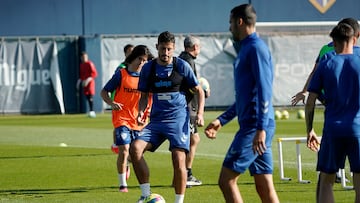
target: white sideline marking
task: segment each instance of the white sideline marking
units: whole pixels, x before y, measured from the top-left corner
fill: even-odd
[[[218,159],[220,160],[224,159],[225,155],[226,154],[214,154],[200,153],[196,153],[196,156],[199,156],[212,159]],[[107,147],[92,146],[80,145],[74,145],[68,144],[67,147],[69,148],[73,147],[78,148],[89,148],[102,149],[106,149]],[[284,161],[284,166],[285,164],[287,168],[297,168],[297,163],[294,161]],[[314,170],[316,166],[316,162],[311,163],[303,162],[302,161],[302,166],[309,169],[314,168]],[[161,153],[170,154],[170,151],[166,150],[158,150],[155,152]],[[45,146],[55,147],[59,147],[59,145],[47,145]],[[279,161],[278,160],[274,160],[273,163],[274,165],[279,163]],[[40,145],[43,146],[45,145]],[[110,151],[110,146],[109,149]]]

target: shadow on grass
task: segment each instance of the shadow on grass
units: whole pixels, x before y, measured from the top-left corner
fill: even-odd
[[[82,193],[98,191],[107,191],[107,190],[111,191],[115,191],[119,188],[114,186],[111,186],[107,187],[88,187],[62,188],[42,189],[22,189],[4,190],[0,190],[0,196],[5,195],[28,195],[57,194],[78,193]],[[170,188],[173,186],[169,185],[153,185],[150,187],[155,188]],[[137,186],[128,186],[129,189],[139,189],[139,186],[135,185]]]
[[[80,187],[78,188],[63,188],[43,189],[24,189],[4,190],[0,190],[0,195],[31,195],[48,194],[52,194],[71,193],[80,193],[93,191],[98,190],[112,190],[116,188],[117,187]]]
[[[79,193],[93,192],[100,191],[107,191],[107,190],[111,191],[115,191],[119,188],[114,186],[110,186],[106,187],[81,187],[67,188],[35,189],[22,189],[4,190],[0,190],[0,196],[17,195],[39,195],[58,194]],[[174,188],[170,185],[152,185],[151,188]],[[214,183],[215,184],[203,184],[200,186],[192,186],[195,187],[213,186],[217,186],[218,185]],[[129,189],[139,189],[139,188],[138,184],[134,186],[128,186]]]
[[[29,156],[20,156],[4,157],[0,157],[0,161],[2,159],[30,159],[45,158],[62,157],[87,157],[104,156],[113,156],[113,154],[73,154],[71,155],[47,155]]]

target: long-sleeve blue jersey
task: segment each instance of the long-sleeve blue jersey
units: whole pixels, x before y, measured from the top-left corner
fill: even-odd
[[[272,104],[273,69],[272,57],[268,48],[264,42],[258,37],[256,33],[253,33],[240,42],[240,49],[237,57],[234,63],[235,98],[235,106],[231,106],[227,111],[218,117],[223,125],[236,116],[237,116],[239,125],[243,127],[253,127],[259,129],[264,129],[269,125],[274,125],[274,112]],[[236,113],[234,115],[234,108]]]

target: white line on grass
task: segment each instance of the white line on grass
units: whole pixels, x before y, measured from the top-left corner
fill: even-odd
[[[220,154],[196,153],[196,156],[199,156],[210,159],[221,160],[225,157],[225,154]],[[84,148],[89,148],[102,149],[106,149],[106,147],[95,146],[77,145],[68,145],[65,147]],[[316,162],[302,162],[302,168],[311,169],[315,169],[316,165]],[[285,167],[292,168],[297,168],[297,163],[294,161],[283,161]],[[168,154],[170,154],[170,151],[166,150],[159,149],[155,152],[161,153]],[[53,147],[60,147],[62,146],[56,145],[48,145],[46,146]],[[274,165],[278,165],[278,160],[275,160],[273,161]],[[110,151],[110,146],[109,148],[109,153]],[[40,145],[43,146],[45,145]]]

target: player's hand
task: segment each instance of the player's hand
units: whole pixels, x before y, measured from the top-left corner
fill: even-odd
[[[205,126],[204,125],[204,121],[203,114],[197,114],[196,122],[199,127]]]
[[[204,89],[205,97],[206,98],[210,97],[211,93],[210,87],[209,89],[205,91]]]
[[[146,117],[143,111],[139,111],[137,118],[137,122],[139,126],[141,126],[145,125],[146,121]]]
[[[211,139],[215,139],[216,137],[217,131],[219,131],[221,127],[221,125],[220,120],[216,119],[215,120],[208,124],[209,125],[205,128],[205,132],[204,130],[206,136]]]
[[[253,152],[258,154],[261,155],[266,151],[266,144],[265,142],[266,138],[266,134],[265,130],[258,130],[257,129],[256,134],[253,140]]]
[[[122,110],[123,104],[114,102],[110,104],[112,105],[111,106],[112,110]]]
[[[320,146],[320,142],[316,135],[315,131],[313,130],[312,130],[308,133],[307,138],[307,147],[311,150],[315,152],[317,152],[318,151]]]
[[[293,106],[297,106],[295,105],[300,101],[304,102],[302,103],[305,104],[305,102],[306,92],[302,91],[300,92],[299,92],[295,95],[292,97],[291,103]]]

